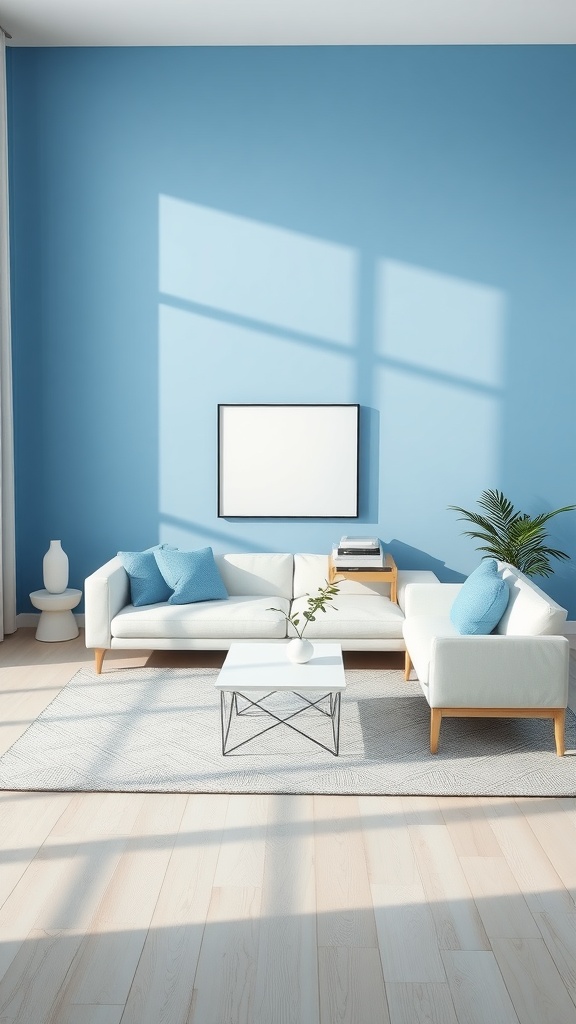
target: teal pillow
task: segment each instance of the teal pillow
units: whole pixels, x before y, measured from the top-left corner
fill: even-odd
[[[479,635],[490,634],[495,628],[507,607],[509,596],[509,590],[507,584],[498,574],[496,559],[485,559],[467,578],[452,605],[449,618],[460,634]]]
[[[118,551],[118,556],[129,577],[130,585],[131,602],[135,607],[168,601],[172,592],[161,573],[155,558],[155,549],[150,549],[143,551]]]
[[[215,562],[212,549],[207,547],[202,549],[188,552],[177,550],[158,550],[154,552],[158,567],[164,579],[173,592],[168,600],[173,604],[183,604],[228,598],[228,594]]]

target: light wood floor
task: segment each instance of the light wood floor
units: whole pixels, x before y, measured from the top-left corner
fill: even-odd
[[[2,793],[0,802],[0,1024],[354,1024],[576,1024],[576,799],[438,798],[72,794]],[[0,751],[5,750],[80,667],[91,660],[81,641],[41,645],[26,628],[0,644]],[[146,658],[120,653],[106,657],[105,668],[145,664]]]

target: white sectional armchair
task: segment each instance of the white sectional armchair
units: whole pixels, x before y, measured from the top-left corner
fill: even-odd
[[[405,593],[403,633],[406,645],[406,679],[413,667],[430,708],[430,750],[437,753],[442,717],[530,717],[553,719],[557,755],[564,754],[565,714],[568,700],[569,642],[562,634],[567,612],[517,569],[505,564],[498,564],[498,572],[509,588],[508,605],[494,632],[487,635],[461,635],[451,621],[450,611],[463,584],[409,585]]]

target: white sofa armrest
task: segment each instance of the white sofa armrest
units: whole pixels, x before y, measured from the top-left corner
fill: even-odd
[[[404,613],[406,618],[416,616],[433,617],[448,616],[452,605],[463,584],[436,583],[416,584],[406,585],[404,597]]]
[[[400,608],[404,613],[405,609],[405,598],[408,587],[414,584],[425,585],[439,583],[438,577],[431,570],[409,570],[399,569],[397,577],[397,600]]]
[[[568,699],[569,659],[569,642],[565,636],[502,636],[491,634],[479,636],[437,637],[433,640],[429,680],[426,695],[431,707],[468,707],[507,708],[566,707]]]
[[[130,603],[130,595],[129,578],[119,558],[116,556],[85,579],[85,643],[87,648],[111,648],[111,622],[115,615],[125,606]]]

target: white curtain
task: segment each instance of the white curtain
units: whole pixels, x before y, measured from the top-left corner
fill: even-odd
[[[16,628],[15,540],[14,480],[11,338],[9,252],[8,173],[7,138],[6,63],[6,36],[0,28],[0,271],[0,640],[5,634],[14,632]]]

